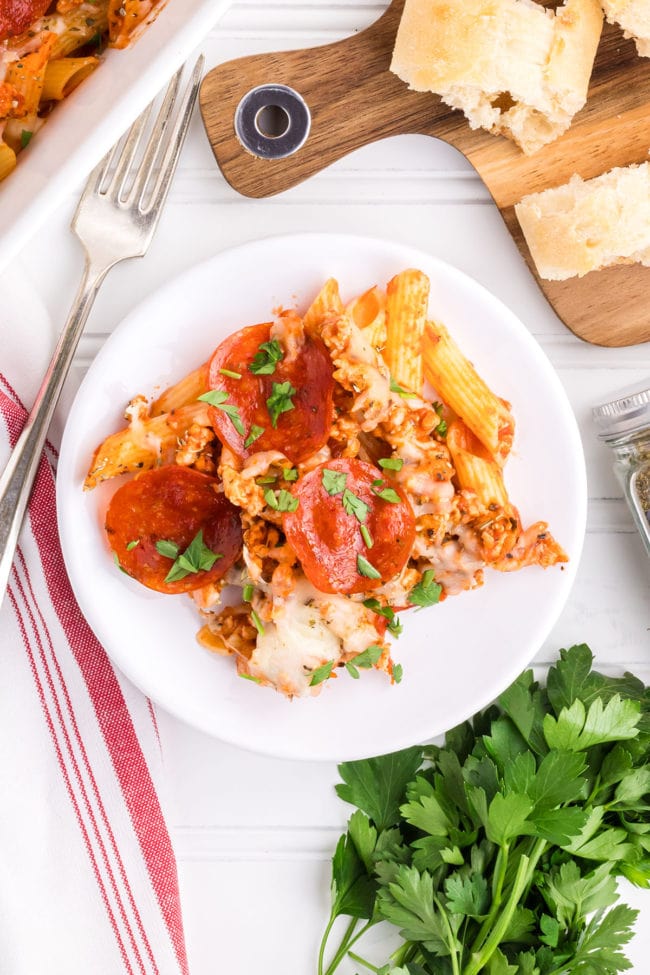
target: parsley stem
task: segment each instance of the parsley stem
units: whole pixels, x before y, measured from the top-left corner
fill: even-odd
[[[499,847],[495,863],[492,887],[492,899],[490,909],[482,924],[471,948],[472,955],[479,950],[492,927],[501,905],[503,889],[508,863],[509,848],[507,844]]]
[[[500,944],[510,924],[523,892],[528,882],[530,859],[523,854],[520,859],[510,895],[504,909],[492,929],[483,947],[477,952],[473,951],[469,963],[465,966],[462,975],[476,975],[485,970],[488,962]]]
[[[337,951],[324,973],[322,967],[322,954],[319,954],[319,960],[318,975],[332,975],[340,963],[353,945],[376,923],[370,920],[355,934],[355,930],[359,920],[353,918],[347,928],[345,934]],[[335,919],[331,918],[325,933],[323,941],[321,945],[322,951],[324,954],[325,941]]]
[[[458,955],[456,948],[457,941],[450,924],[448,915],[446,910],[438,898],[434,895],[433,899],[441,915],[447,938],[447,945],[449,949],[453,975],[460,975],[460,971]]]
[[[355,953],[349,950],[348,954],[351,959],[364,967],[370,971],[376,973],[380,973],[381,969]]]

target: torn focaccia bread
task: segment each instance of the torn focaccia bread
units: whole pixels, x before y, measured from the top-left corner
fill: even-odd
[[[638,165],[615,169],[585,182],[576,174],[564,185],[524,197],[515,210],[540,277],[551,280],[563,280],[616,264],[639,262],[650,267],[650,162]]]
[[[531,0],[406,0],[390,68],[414,90],[436,92],[449,107],[463,110],[472,128],[483,128],[511,139],[528,155],[560,136],[569,126],[574,115],[584,106],[592,68],[602,28],[603,16],[599,0],[569,0],[554,12]]]
[[[637,51],[640,56],[650,57],[650,2],[646,0],[601,0],[602,6],[608,22],[619,25],[624,30],[624,36],[635,40]]]

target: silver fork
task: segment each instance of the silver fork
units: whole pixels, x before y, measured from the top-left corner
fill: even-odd
[[[179,102],[178,97],[183,67],[172,78],[146,144],[144,137],[153,107],[153,102],[90,175],[72,222],[72,228],[84,246],[86,262],[83,278],[69,315],[27,421],[0,479],[0,605],[5,592],[20,530],[50,423],[86,321],[103,280],[110,269],[122,260],[144,256],[154,235],[187,132],[200,82],[204,60],[202,56],[197,61],[186,89]],[[140,159],[136,167],[133,162],[139,154]]]

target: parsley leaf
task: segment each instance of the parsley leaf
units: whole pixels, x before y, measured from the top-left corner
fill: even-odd
[[[393,504],[399,504],[402,500],[397,492],[392,488],[388,487],[384,487],[382,482],[379,483],[383,486],[372,486],[373,493],[383,500]]]
[[[357,569],[360,575],[364,576],[371,579],[377,579],[381,578],[381,573],[366,559],[361,554],[357,554]]]
[[[266,401],[273,428],[277,428],[278,420],[281,414],[291,411],[296,407],[291,398],[296,393],[296,389],[287,381],[282,383],[273,382],[271,395]]]
[[[282,489],[277,492],[269,488],[264,493],[264,497],[269,507],[280,512],[294,512],[298,507],[299,503],[299,499],[294,497],[289,491]]]
[[[206,546],[203,539],[203,530],[201,529],[183,552],[179,554],[179,549],[173,542],[162,540],[156,544],[157,551],[164,556],[176,559],[165,578],[165,582],[169,583],[181,580],[189,575],[204,571],[209,571],[217,560],[223,557],[220,553],[216,553]]]
[[[134,539],[136,540],[129,541],[126,546],[126,551],[131,551],[138,546],[140,541],[139,539]]]
[[[265,428],[254,424],[252,424],[248,435],[244,443],[244,446],[247,450],[256,440],[260,438],[265,431]]]
[[[393,457],[383,458],[378,461],[379,465],[382,469],[391,470],[398,472],[402,469],[404,462],[401,458]]]
[[[356,655],[353,659],[356,666],[363,668],[371,668],[380,660],[383,651],[382,647],[376,644],[373,644],[369,646],[362,652]]]
[[[263,624],[259,615],[256,610],[251,608],[250,615],[251,613],[251,619],[259,635],[262,636],[264,635],[265,631]]]
[[[336,786],[336,791],[341,799],[356,806],[365,812],[379,832],[398,824],[400,817],[400,807],[404,801],[407,785],[413,778],[422,761],[422,749],[417,746],[388,755],[355,762],[342,763],[338,768],[344,783]]]
[[[398,663],[394,664],[392,672],[392,677],[395,683],[400,684],[403,677],[403,669],[402,664]]]
[[[197,398],[219,409],[227,415],[231,421],[235,429],[241,436],[245,436],[245,430],[238,407],[233,404],[227,404],[228,394],[222,390],[210,390]]]
[[[391,376],[390,381],[390,391],[394,392],[400,395],[402,398],[407,399],[417,398],[417,394],[409,391],[400,386]]]
[[[388,620],[388,630],[396,637],[402,634],[403,627],[399,620],[396,616],[394,610],[389,606],[382,606],[376,598],[367,598],[362,605]]]
[[[343,493],[342,501],[343,507],[347,514],[355,516],[360,523],[365,523],[369,509],[369,507],[365,502],[346,487]]]
[[[603,743],[634,738],[639,734],[638,724],[640,715],[640,705],[635,701],[622,699],[616,694],[604,707],[600,697],[593,701],[587,711],[583,702],[577,697],[569,708],[563,708],[557,719],[551,714],[545,716],[543,726],[545,737],[550,748],[578,751]]]
[[[362,524],[360,527],[360,531],[365,544],[367,548],[372,548],[374,545],[374,541],[370,532],[366,525]]]
[[[434,574],[433,570],[425,570],[421,580],[409,593],[410,604],[423,608],[438,604],[442,590],[442,587],[434,581]]]
[[[22,129],[20,137],[20,144],[22,149],[25,149],[29,144],[33,136],[33,131]]]
[[[334,660],[330,660],[314,670],[311,677],[310,686],[316,686],[318,685],[330,677],[334,666]]]
[[[249,366],[249,371],[256,375],[270,375],[274,373],[278,362],[282,361],[284,354],[281,345],[277,339],[273,339],[260,345],[259,349]]]
[[[324,489],[329,495],[334,496],[340,494],[344,491],[348,476],[347,473],[334,471],[323,467],[321,475],[321,482]]]
[[[175,543],[169,540],[161,540],[157,541],[155,546],[158,553],[165,557],[175,559],[179,553],[179,548]]]
[[[295,468],[282,468],[282,476],[285,481],[290,482],[295,482],[298,478],[298,470]]]

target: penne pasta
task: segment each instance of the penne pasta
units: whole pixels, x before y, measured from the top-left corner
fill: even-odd
[[[514,419],[507,403],[493,393],[458,347],[442,324],[430,321],[426,325],[423,349],[424,375],[444,402],[460,417],[498,463],[503,467],[511,448],[514,435]]]
[[[45,73],[41,96],[44,101],[59,101],[65,98],[87,77],[99,66],[99,59],[95,57],[73,58],[66,57],[50,61],[45,68]]]
[[[0,181],[10,174],[16,166],[16,154],[6,143],[0,140]]]
[[[460,488],[474,491],[481,502],[486,508],[495,504],[504,509],[509,503],[501,466],[496,462],[462,420],[456,419],[449,424],[446,441],[456,473],[456,477]]]
[[[150,469],[163,462],[176,448],[193,423],[209,426],[207,405],[203,403],[193,403],[172,412],[142,419],[136,419],[127,427],[106,438],[95,451],[89,471],[84,482],[84,489],[92,489],[103,481],[121,474]]]
[[[385,348],[387,334],[386,327],[386,296],[376,285],[348,304],[346,310],[371,346],[377,351],[381,351]]]
[[[338,282],[331,277],[326,282],[308,309],[304,317],[304,324],[307,329],[318,331],[323,322],[330,317],[341,315],[345,309],[340,296]]]
[[[152,417],[165,413],[169,413],[180,408],[197,401],[200,396],[208,390],[208,363],[206,362],[198,368],[185,376],[177,383],[169,387],[152,403],[150,413]]]
[[[98,67],[101,61],[98,55],[107,46],[125,48],[155,16],[164,5],[164,0],[58,0],[55,8],[36,20],[26,30],[23,5],[0,0],[3,11],[4,34],[0,46],[0,140],[2,156],[0,180],[8,176],[15,166],[15,157],[29,142],[33,134],[40,128],[54,103],[62,101]]]
[[[45,77],[45,69],[56,37],[55,33],[47,32],[38,50],[20,57],[19,59],[9,64],[6,72],[5,83],[13,87],[19,94],[21,98],[21,111],[19,117],[37,114]]]
[[[421,394],[423,383],[422,344],[427,317],[430,287],[428,278],[423,272],[413,269],[408,269],[393,277],[387,286],[386,297],[386,321],[387,335],[384,358],[394,380],[401,387]]]

